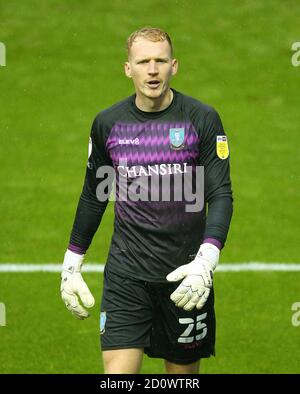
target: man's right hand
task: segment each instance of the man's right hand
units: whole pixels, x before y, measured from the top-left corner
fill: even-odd
[[[65,254],[62,271],[61,278],[61,296],[68,310],[77,318],[81,320],[89,317],[89,313],[80,305],[78,298],[79,297],[85,307],[90,308],[94,306],[95,302],[94,298],[91,293],[88,287],[82,277],[81,272],[81,267],[84,259],[84,255],[80,255],[73,252],[68,249]]]

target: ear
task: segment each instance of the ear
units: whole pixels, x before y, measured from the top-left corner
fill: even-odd
[[[129,62],[127,60],[124,65],[124,68],[125,74],[128,78],[132,78],[131,73],[131,67]]]
[[[172,66],[171,75],[175,75],[177,73],[178,69],[178,64],[177,59],[172,59]]]

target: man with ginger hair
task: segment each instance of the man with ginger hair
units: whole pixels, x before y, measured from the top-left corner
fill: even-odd
[[[62,273],[61,290],[62,298],[69,310],[80,320],[90,316],[84,307],[91,308],[94,304],[94,299],[81,275],[81,268],[85,254],[99,225],[108,202],[112,179],[104,173],[106,168],[113,168],[115,174],[116,192],[114,230],[104,273],[104,283],[100,319],[101,346],[105,373],[114,374],[139,373],[144,355],[165,359],[166,373],[199,374],[200,359],[209,357],[215,353],[215,326],[213,272],[218,264],[220,251],[224,247],[232,215],[232,196],[230,174],[228,142],[218,113],[211,107],[170,87],[170,80],[177,72],[178,64],[173,55],[171,39],[167,33],[158,28],[143,28],[130,35],[127,42],[128,58],[124,65],[125,75],[133,81],[135,94],[102,111],[96,116],[91,129],[88,161],[83,189],[79,201],[68,248],[65,254]],[[191,202],[185,195],[178,199],[175,189],[178,185],[178,179],[185,181],[189,174],[193,180],[189,185],[203,196],[204,204],[197,209],[186,209]],[[167,184],[167,193],[153,199],[153,189]],[[120,198],[121,186],[125,181],[131,192]],[[199,168],[204,168],[204,182],[200,184],[196,175]],[[145,187],[147,198],[141,198],[140,190]],[[150,182],[150,191],[146,186]]]

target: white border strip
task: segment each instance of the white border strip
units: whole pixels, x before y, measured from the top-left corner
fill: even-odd
[[[232,272],[255,271],[267,271],[265,272],[273,271],[300,272],[300,263],[267,263],[251,262],[249,263],[220,263],[217,268],[217,272]],[[52,272],[56,273],[61,272],[62,263],[37,264],[17,263],[0,263],[0,273],[3,272],[9,273],[10,272],[20,273],[35,272]],[[92,273],[104,271],[104,264],[92,263],[87,263],[83,265],[83,272],[92,272]]]

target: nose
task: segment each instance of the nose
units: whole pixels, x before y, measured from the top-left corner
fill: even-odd
[[[150,60],[150,62],[148,64],[148,74],[150,75],[154,75],[158,74],[157,64],[156,64],[155,60]]]

